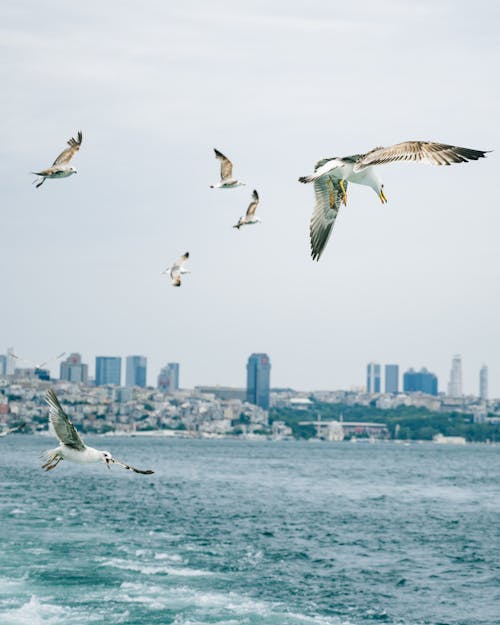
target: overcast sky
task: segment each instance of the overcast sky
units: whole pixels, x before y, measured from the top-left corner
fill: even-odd
[[[272,363],[272,385],[309,389],[340,389],[364,384],[366,362],[399,363],[401,368],[426,366],[438,375],[440,391],[446,389],[453,353],[462,354],[465,392],[478,393],[479,367],[486,362],[490,371],[490,395],[500,397],[499,201],[497,193],[499,132],[499,5],[490,1],[360,0],[356,2],[187,0],[180,3],[129,1],[10,0],[0,5],[1,84],[0,115],[0,353],[12,344],[18,353],[37,362],[62,351],[82,353],[93,374],[95,355],[147,355],[149,384],[154,384],[159,368],[169,361],[181,362],[181,386],[201,384],[245,385],[245,363],[250,352],[268,352]],[[394,163],[380,169],[389,203],[383,206],[370,188],[350,185],[347,207],[341,209],[332,238],[319,263],[310,260],[308,230],[314,200],[313,187],[296,182],[321,158],[353,154],[410,139],[434,140],[472,148],[496,150],[486,160],[446,168]],[[28,172],[47,167],[80,128],[84,142],[73,162],[79,174],[35,188]],[[220,173],[213,146],[233,159],[236,175],[248,185],[230,191],[209,189]],[[161,270],[187,250],[191,253],[188,275],[180,289],[172,288]],[[261,224],[236,231],[231,227],[246,210],[253,187],[259,191]]]

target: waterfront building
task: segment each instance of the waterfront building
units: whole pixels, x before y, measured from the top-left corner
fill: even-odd
[[[395,364],[385,364],[385,393],[396,394],[399,392],[399,366]]]
[[[431,395],[437,396],[438,392],[438,380],[436,375],[430,372],[424,367],[418,372],[411,368],[403,374],[403,391],[408,393],[419,392]]]
[[[158,377],[157,385],[158,389],[164,392],[168,393],[172,393],[179,390],[179,373],[180,367],[179,363],[169,363],[163,368],[162,368]]]
[[[461,355],[454,355],[452,361],[452,365],[450,374],[450,378],[448,386],[448,396],[454,398],[459,398],[463,396],[462,387],[462,372]]]
[[[480,399],[484,400],[488,400],[488,367],[485,365],[483,365],[480,370],[479,379],[479,395]]]
[[[265,410],[269,410],[270,380],[270,374],[271,366],[269,356],[264,353],[253,353],[249,358],[247,364],[247,381],[246,402],[259,406]]]
[[[78,384],[88,384],[88,365],[83,363],[80,353],[72,353],[69,357],[60,364],[60,379],[63,380]]]
[[[381,368],[379,363],[370,362],[367,366],[366,388],[368,393],[380,393],[381,389]]]
[[[95,382],[96,386],[100,386],[110,384],[120,386],[121,380],[121,357],[105,357],[101,356],[96,358],[96,367]]]
[[[146,357],[138,355],[133,355],[131,356],[127,356],[126,361],[126,386],[131,388],[135,386],[145,388],[146,386],[147,362]]]

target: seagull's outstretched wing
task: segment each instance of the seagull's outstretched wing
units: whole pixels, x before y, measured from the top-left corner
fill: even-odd
[[[354,171],[359,171],[369,166],[383,164],[398,161],[413,161],[437,165],[449,165],[453,163],[467,162],[473,160],[485,157],[487,151],[477,150],[439,143],[420,141],[409,141],[386,147],[378,147],[359,157],[354,167]]]
[[[333,179],[329,176],[324,176],[314,181],[316,203],[310,223],[310,237],[311,253],[312,259],[318,261],[328,241],[332,231],[334,223],[338,213],[343,194],[338,180]],[[347,189],[347,181],[344,181],[344,188]]]
[[[0,437],[2,437],[7,436],[7,435],[17,431],[25,427],[26,423],[24,422],[23,422],[18,425],[14,427],[7,429],[6,431],[0,432]]]
[[[189,259],[189,252],[187,252],[183,255],[182,255],[176,263],[176,265],[181,266]]]
[[[45,400],[49,406],[49,419],[60,442],[68,446],[80,451],[85,449],[85,445],[79,435],[73,424],[63,410],[53,390],[49,389],[45,396]]]
[[[154,471],[152,470],[144,470],[138,469],[132,466],[122,462],[114,458],[108,458],[110,459],[106,462],[110,462],[118,465],[126,469],[134,472],[140,474],[149,475],[154,473]]]
[[[248,207],[246,214],[246,218],[249,219],[253,217],[256,211],[257,207],[259,203],[259,198],[258,194],[256,190],[254,190],[252,194],[252,200]]]
[[[74,155],[80,148],[82,141],[82,132],[78,130],[77,138],[70,138],[67,143],[70,147],[67,148],[57,157],[52,166],[67,164],[71,160]]]
[[[221,152],[214,148],[215,155],[217,159],[221,161],[221,180],[232,178],[232,170],[233,166],[231,161],[223,154]]]

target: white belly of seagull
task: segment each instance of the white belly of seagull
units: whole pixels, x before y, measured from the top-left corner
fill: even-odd
[[[65,445],[61,445],[61,455],[64,460],[67,460],[72,462],[85,464],[103,461],[103,457],[102,452],[90,447],[87,447],[83,450],[77,450],[71,447]]]

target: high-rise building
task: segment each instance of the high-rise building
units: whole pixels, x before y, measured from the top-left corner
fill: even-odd
[[[483,365],[480,370],[479,379],[479,395],[480,399],[484,400],[488,400],[488,367],[485,365]]]
[[[96,357],[95,382],[96,386],[106,385],[108,384],[120,386],[121,380],[121,357]]]
[[[253,353],[249,358],[247,364],[247,382],[246,401],[252,404],[257,405],[266,410],[269,408],[270,382],[270,374],[271,366],[269,356],[264,353]]]
[[[79,353],[71,353],[69,357],[60,364],[60,379],[72,382],[78,384],[87,384],[88,380],[88,365],[83,363]]]
[[[136,386],[141,387],[146,387],[147,360],[145,356],[133,355],[126,358],[126,387],[132,387]]]
[[[462,372],[461,355],[454,355],[452,361],[452,365],[450,374],[450,378],[448,386],[448,397],[459,398],[463,396],[462,388]]]
[[[367,366],[367,375],[366,388],[368,393],[380,393],[381,387],[381,368],[379,363],[370,362]]]
[[[15,371],[16,365],[16,358],[14,352],[14,348],[10,346],[7,350],[5,375],[13,375]]]
[[[399,366],[395,364],[385,364],[385,393],[397,394],[399,391]]]
[[[6,367],[7,359],[6,355],[0,354],[0,375],[5,375],[6,373]]]
[[[158,379],[157,385],[159,389],[165,392],[170,393],[177,391],[179,388],[179,363],[168,363],[165,367],[161,369]]]
[[[423,368],[418,372],[411,368],[403,374],[403,388],[404,392],[421,392],[427,394],[436,396],[438,393],[438,380],[436,375],[430,372],[425,368]]]

